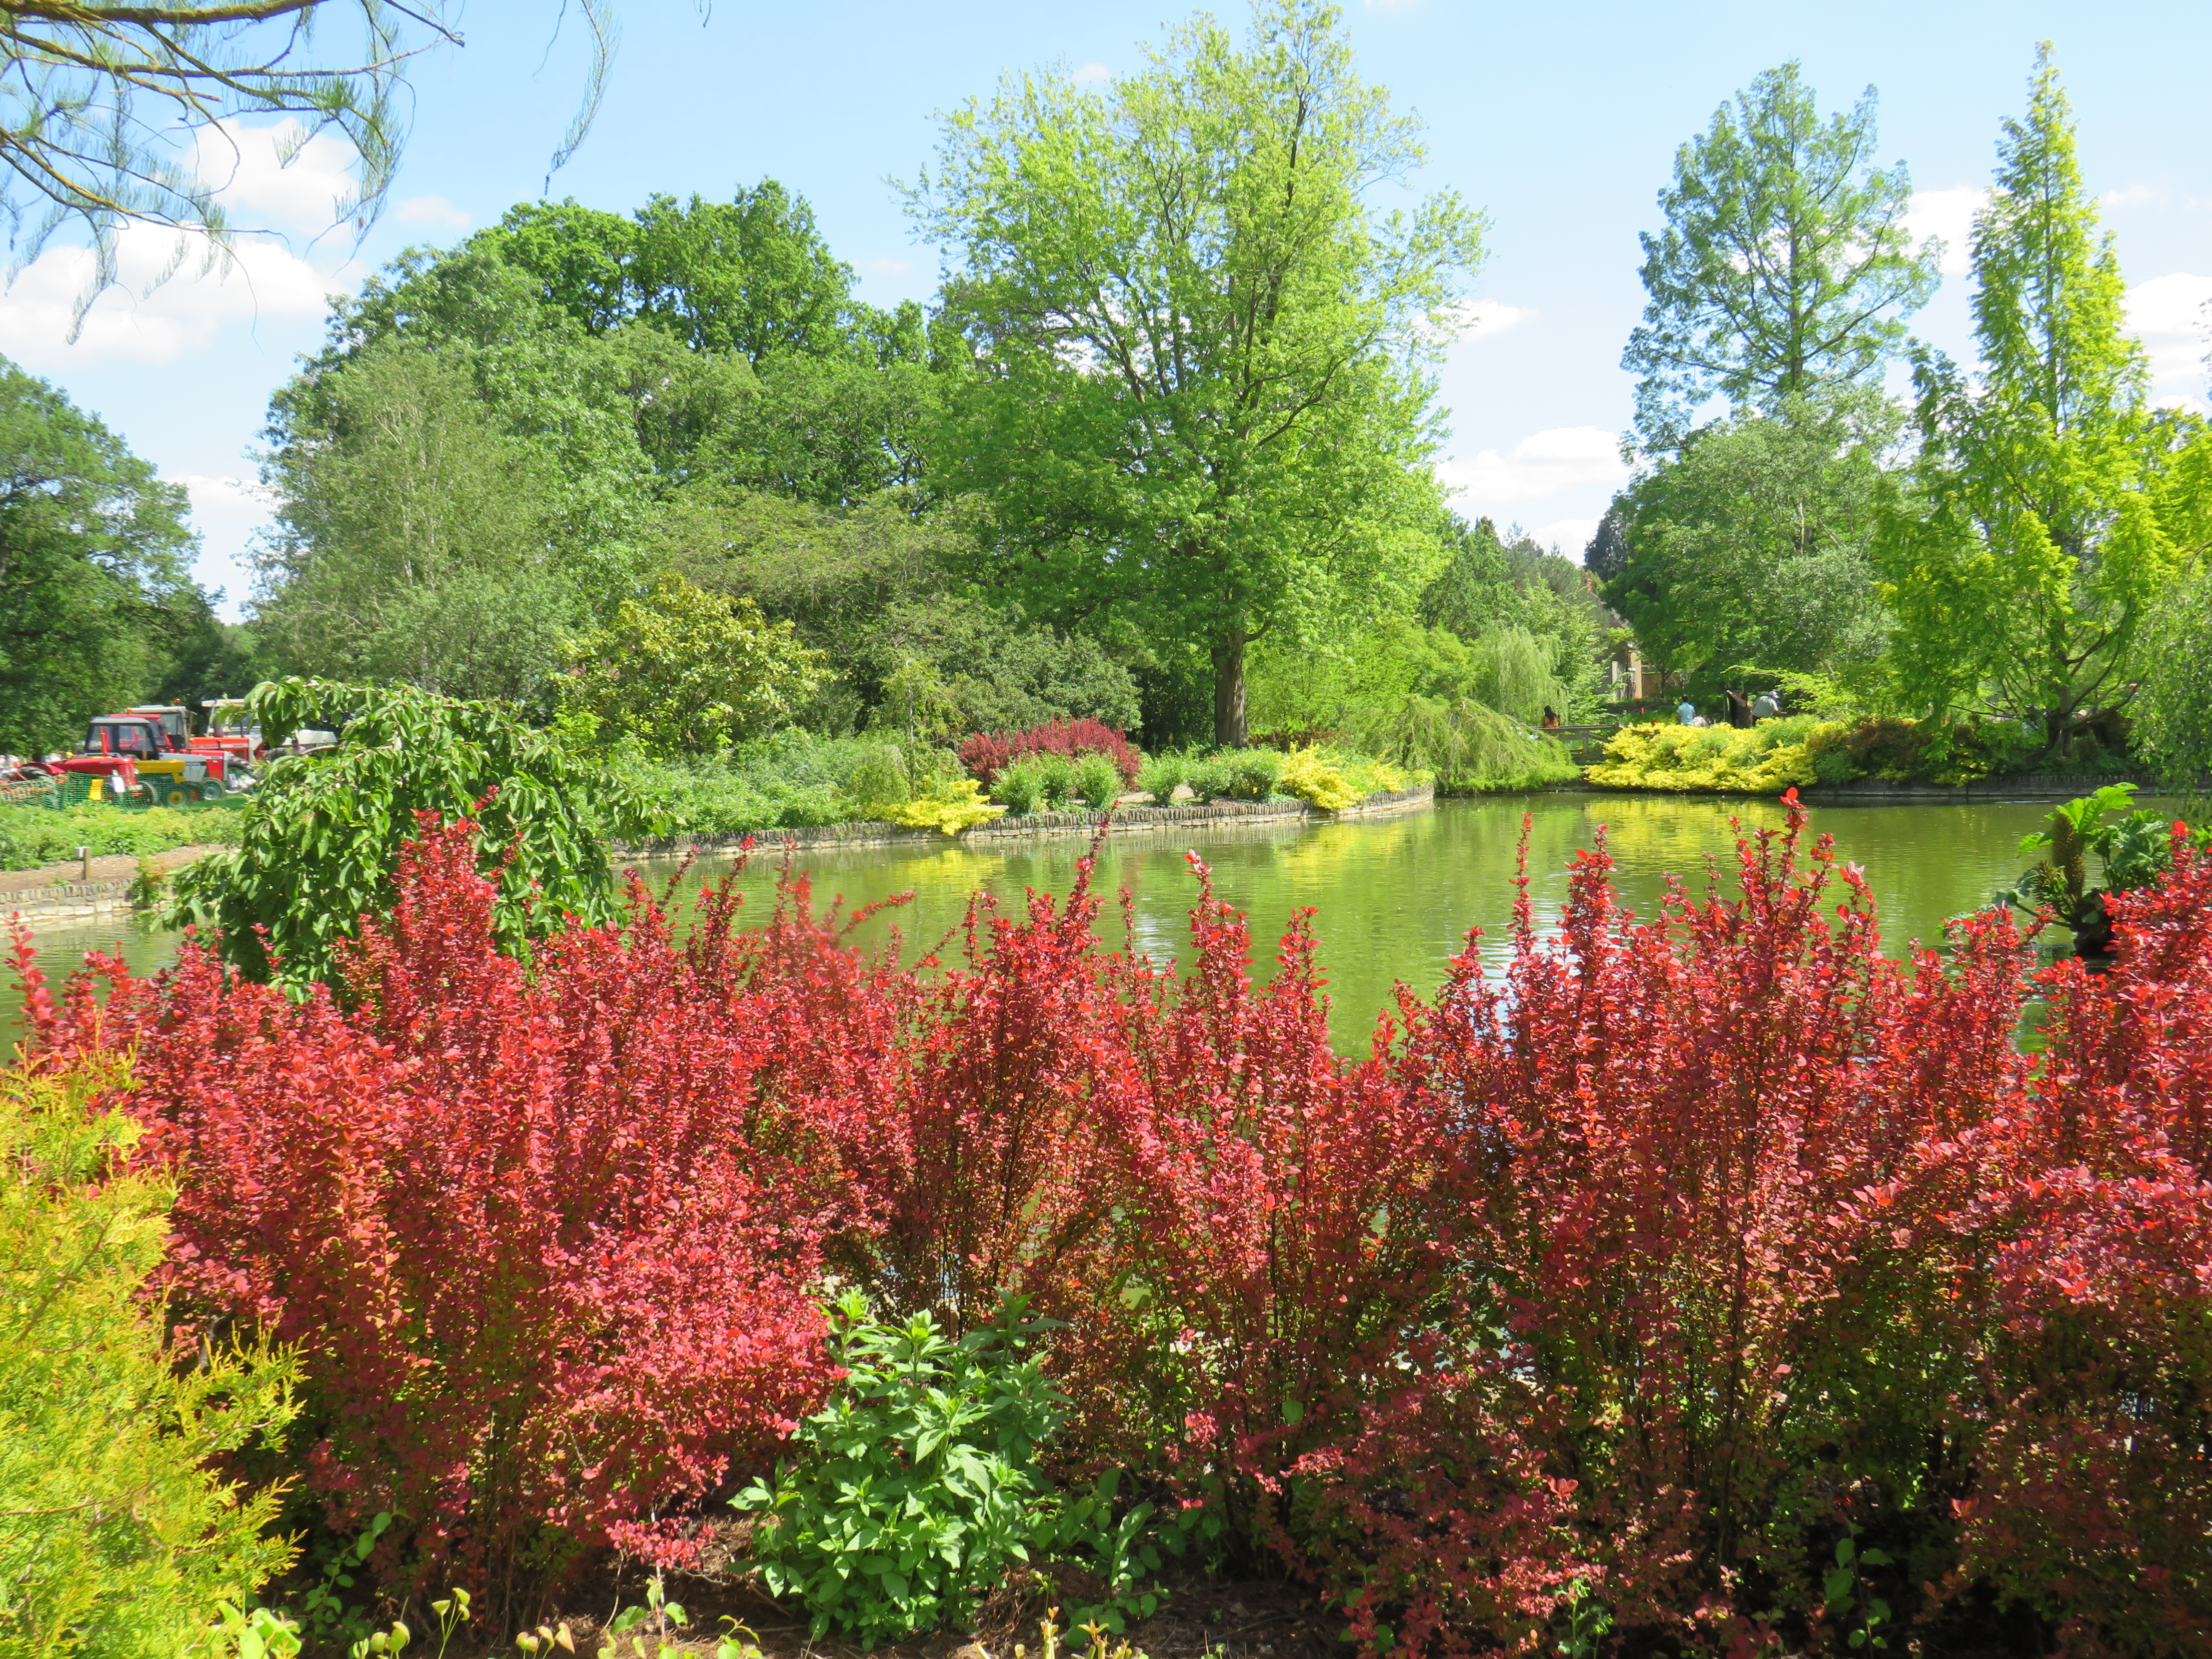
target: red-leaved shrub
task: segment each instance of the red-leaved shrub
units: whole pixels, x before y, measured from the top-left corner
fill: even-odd
[[[651,1548],[653,1511],[716,1486],[735,1459],[757,1463],[831,1382],[813,1283],[830,1209],[822,1182],[732,1127],[778,1047],[775,1026],[748,1015],[741,969],[701,998],[700,973],[642,902],[628,935],[583,928],[543,946],[527,968],[495,949],[492,883],[476,874],[475,824],[427,829],[404,859],[390,924],[369,927],[343,966],[361,1007],[342,1010],[323,987],[296,1006],[279,991],[227,978],[212,954],[188,942],[177,970],[155,982],[115,981],[104,1009],[81,982],[61,1009],[33,1009],[44,1046],[135,1049],[136,1105],[178,1179],[173,1288],[204,1313],[243,1316],[299,1350],[325,1435],[308,1449],[301,1477],[344,1528],[381,1510],[404,1516],[377,1565],[389,1581],[509,1584],[519,1562],[556,1570],[610,1540]]]
[[[396,1507],[421,1541],[408,1571],[450,1555],[479,1572],[609,1541],[680,1553],[691,1506],[728,1473],[769,1461],[782,1426],[829,1385],[811,1297],[829,1272],[864,1285],[880,1308],[980,1324],[1014,1291],[1060,1322],[1049,1358],[1073,1411],[1053,1456],[1066,1475],[1119,1467],[1152,1497],[1213,1509],[1232,1561],[1300,1574],[1342,1607],[1366,1646],[1452,1653],[1572,1645],[1608,1628],[1637,1650],[1745,1653],[1987,1637],[2024,1647],[2143,1656],[2212,1650],[2212,862],[2182,848],[2160,889],[2118,902],[2112,969],[2044,968],[2001,912],[1961,924],[1942,951],[1882,957],[1871,895],[1796,816],[1741,842],[1732,893],[1674,890],[1650,919],[1620,909],[1602,846],[1577,860],[1562,927],[1541,934],[1523,895],[1507,971],[1486,979],[1472,942],[1434,998],[1402,992],[1364,1060],[1333,1054],[1307,919],[1294,921],[1267,985],[1250,982],[1243,922],[1200,883],[1187,972],[1102,941],[1089,860],[1066,899],[972,910],[957,963],[857,953],[795,877],[752,929],[726,884],[704,896],[683,944],[641,891],[624,930],[574,930],[517,964],[496,955],[466,824],[428,830],[399,879],[400,908],[344,964],[357,1007],[228,984],[197,950],[167,979],[32,1003],[44,1045],[138,1048],[135,1106],[179,1179],[177,1291],[301,1345],[330,1427],[305,1473],[340,1520]],[[2017,1042],[2032,997],[2046,1003],[2038,1044]]]
[[[1060,718],[1024,731],[972,734],[957,751],[963,766],[988,789],[994,782],[1001,770],[1030,754],[1055,754],[1072,760],[1091,753],[1103,754],[1112,760],[1126,785],[1134,785],[1141,766],[1140,757],[1121,732],[1091,719]]]

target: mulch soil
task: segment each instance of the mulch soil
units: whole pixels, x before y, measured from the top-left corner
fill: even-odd
[[[971,1630],[945,1632],[869,1650],[835,1638],[815,1643],[804,1614],[765,1595],[742,1574],[708,1568],[695,1572],[671,1572],[663,1578],[665,1599],[684,1607],[689,1623],[668,1637],[668,1649],[688,1656],[713,1655],[718,1640],[734,1626],[769,1659],[1044,1659],[1039,1625],[1055,1609],[1079,1605],[1103,1589],[1080,1572],[1061,1570],[1053,1581],[1032,1573],[1026,1585],[1010,1582],[985,1602]],[[1348,1659],[1353,1650],[1340,1639],[1345,1618],[1321,1606],[1312,1589],[1285,1581],[1222,1579],[1191,1570],[1163,1575],[1170,1593],[1156,1615],[1104,1640],[1102,1659]],[[619,1610],[645,1604],[648,1570],[630,1561],[568,1585],[532,1623],[568,1627],[577,1655],[599,1654],[605,1626]],[[511,1639],[487,1645],[483,1632],[457,1632],[447,1659],[518,1653]],[[1091,1659],[1092,1638],[1069,1629],[1063,1613],[1058,1646],[1064,1659]],[[434,1623],[423,1609],[414,1611],[411,1651],[436,1650]],[[306,1659],[337,1659],[344,1648],[308,1649]],[[624,1637],[618,1650],[630,1659],[631,1638]]]

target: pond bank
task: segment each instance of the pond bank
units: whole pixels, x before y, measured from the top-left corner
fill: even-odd
[[[15,916],[32,929],[66,926],[107,913],[129,910],[141,859],[132,854],[114,854],[81,861],[74,859],[29,871],[0,872],[0,921]],[[166,874],[217,848],[210,845],[194,845],[144,856],[144,860]]]
[[[2144,795],[2166,790],[2160,779],[2143,774],[2097,775],[2022,774],[1995,776],[1955,786],[1864,778],[1841,784],[1799,786],[1799,798],[1807,805],[1956,805],[1986,802],[2063,801],[2093,793],[2099,787],[2118,783],[2133,784]],[[1717,790],[1675,790],[1646,787],[1600,784],[1583,780],[1553,787],[1566,791],[1634,797],[1704,798],[1746,800],[1777,799],[1774,793]]]
[[[871,821],[700,836],[682,836],[616,848],[617,857],[626,861],[733,852],[749,840],[762,849],[790,846],[811,850],[931,846],[970,842],[1090,838],[1103,829],[1109,835],[1273,824],[1322,823],[1398,817],[1433,807],[1433,787],[1422,785],[1403,791],[1374,793],[1352,806],[1334,812],[1296,801],[1185,803],[1119,806],[1109,814],[1093,810],[1037,813],[994,819],[949,837],[940,831]]]

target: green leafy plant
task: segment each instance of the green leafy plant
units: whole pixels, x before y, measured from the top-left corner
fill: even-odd
[[[275,761],[247,808],[239,847],[201,860],[178,874],[170,921],[216,929],[226,960],[249,978],[300,986],[329,975],[335,945],[355,935],[362,915],[388,909],[401,848],[418,832],[417,812],[475,817],[484,825],[481,869],[499,878],[501,943],[511,951],[563,926],[568,914],[595,923],[614,920],[620,902],[602,836],[643,824],[644,805],[620,779],[547,733],[527,727],[504,705],[454,701],[401,684],[371,686],[292,678],[258,685],[246,702],[270,737],[337,720],[343,726],[336,746]]]
[[[788,718],[817,691],[823,677],[823,655],[799,641],[790,621],[769,622],[750,598],[710,593],[678,574],[657,576],[646,599],[623,599],[610,626],[572,646],[581,670],[555,681],[565,708],[586,716],[600,737],[628,738],[654,757],[714,752]]]
[[[1067,757],[1050,752],[1031,752],[1000,771],[991,787],[991,797],[1018,816],[1041,811],[1059,810],[1075,789],[1075,765]]]
[[[2048,829],[2023,837],[2019,849],[2023,855],[2047,854],[2021,877],[1997,890],[1991,902],[2034,914],[2045,911],[2077,934],[2077,944],[2089,955],[2101,951],[2110,936],[2105,900],[2111,894],[2148,887],[2166,875],[2172,863],[2172,819],[2165,814],[2132,807],[2136,786],[2119,782],[2063,804],[2052,810]],[[2105,880],[2101,886],[2089,885],[2087,860],[2093,854],[2100,860]],[[2194,831],[2190,839],[2199,848],[2212,844],[2212,829]]]
[[[1148,756],[1141,766],[1136,787],[1150,795],[1155,804],[1164,805],[1171,803],[1176,790],[1186,782],[1193,764],[1191,757],[1182,752],[1164,752]]]
[[[1120,772],[1111,757],[1095,752],[1080,757],[1072,768],[1071,786],[1072,793],[1081,797],[1091,806],[1100,810],[1110,806],[1118,799],[1125,787]]]
[[[283,1613],[263,1606],[243,1611],[234,1601],[219,1601],[216,1607],[217,1632],[223,1645],[221,1650],[231,1659],[294,1659],[302,1646],[298,1623]]]
[[[285,1652],[276,1628],[239,1612],[262,1583],[289,1565],[292,1546],[270,1534],[282,1491],[244,1494],[209,1471],[210,1461],[272,1443],[294,1416],[292,1362],[267,1350],[205,1341],[199,1364],[179,1364],[165,1340],[163,1302],[145,1293],[170,1231],[171,1188],[125,1162],[140,1132],[131,1117],[94,1106],[129,1081],[119,1064],[89,1061],[66,1071],[0,1071],[0,1653],[111,1659],[173,1659],[228,1630],[244,1654]],[[24,968],[30,947],[19,942],[16,967]]]
[[[1058,1393],[1024,1348],[1042,1326],[1024,1320],[1022,1302],[1010,1298],[994,1323],[953,1339],[926,1312],[902,1322],[878,1322],[858,1292],[847,1292],[830,1310],[834,1346],[848,1375],[833,1401],[799,1426],[796,1458],[744,1490],[732,1503],[758,1515],[750,1556],[769,1590],[802,1600],[817,1639],[836,1628],[868,1647],[963,1617],[1013,1563],[1054,1534],[1047,1484],[1035,1465],[1037,1448],[1062,1420]]]
[[[1825,1610],[1846,1635],[1847,1645],[1852,1651],[1887,1650],[1887,1643],[1881,1629],[1891,1619],[1888,1602],[1869,1589],[1862,1575],[1862,1568],[1890,1566],[1893,1559],[1879,1548],[1858,1549],[1855,1536],[1848,1535],[1838,1541],[1834,1553],[1835,1566],[1826,1574],[1822,1585]]]
[[[386,1510],[375,1513],[356,1535],[324,1546],[320,1577],[303,1592],[295,1609],[309,1637],[320,1641],[360,1642],[369,1638],[371,1629],[365,1608],[343,1593],[353,1590],[380,1540],[393,1524],[394,1516]]]
[[[645,1603],[618,1610],[608,1622],[598,1659],[676,1659],[679,1653],[676,1634],[690,1626],[690,1613],[681,1604],[667,1599],[662,1576],[658,1571],[647,1583]]]

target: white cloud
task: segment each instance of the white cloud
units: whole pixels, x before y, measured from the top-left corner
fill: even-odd
[[[1598,518],[1560,520],[1530,531],[1527,533],[1539,546],[1579,562],[1600,521]]]
[[[1465,499],[1478,511],[1598,487],[1611,490],[1626,481],[1631,471],[1620,457],[1620,434],[1603,428],[1580,426],[1545,429],[1522,440],[1509,452],[1483,450],[1469,459],[1447,461],[1437,468],[1448,492]]]
[[[1944,275],[1959,275],[1969,270],[1969,240],[1973,216],[1986,198],[1987,190],[1981,186],[1962,185],[1940,190],[1915,191],[1908,204],[1905,216],[1907,225],[1916,243],[1932,236],[1941,238],[1946,244],[1940,267]]]
[[[327,130],[309,134],[304,124],[289,118],[267,125],[248,126],[236,120],[219,121],[197,133],[191,155],[193,171],[216,190],[216,197],[237,222],[258,225],[273,219],[313,236],[337,223],[354,200],[357,155],[349,143]]]
[[[2164,186],[2138,181],[2125,186],[2107,191],[2100,195],[2099,201],[2103,207],[2123,209],[2165,204],[2168,193]]]
[[[1495,301],[1468,299],[1461,301],[1449,310],[1445,333],[1448,338],[1464,340],[1493,336],[1511,330],[1533,319],[1537,313],[1532,309],[1510,306]]]
[[[1073,79],[1079,83],[1085,84],[1103,82],[1112,79],[1112,72],[1107,64],[1097,62],[1090,62],[1083,64],[1074,71]]]
[[[93,272],[93,254],[82,247],[51,247],[0,294],[0,351],[33,368],[53,370],[101,358],[163,363],[210,343],[224,322],[262,317],[307,318],[321,315],[326,294],[340,285],[338,280],[270,239],[240,237],[228,267],[219,257],[210,264],[206,239],[134,223],[118,233],[118,286],[104,293],[92,307],[76,345],[64,344],[76,303]]]
[[[269,525],[273,504],[269,492],[256,481],[238,477],[177,474],[168,480],[186,487],[191,500],[191,520],[203,538],[202,550],[193,574],[207,589],[222,591],[224,597],[218,609],[228,620],[240,617],[255,578],[246,553],[252,536]]]
[[[443,228],[465,229],[471,222],[471,215],[439,195],[410,198],[398,203],[394,209],[394,218],[404,223],[423,223]]]
[[[2127,291],[2126,302],[2129,324],[2142,340],[2150,362],[2154,404],[2201,408],[2208,376],[2206,361],[2208,343],[2212,343],[2212,315],[2205,308],[2212,298],[2212,277],[2175,272],[2136,284]]]

